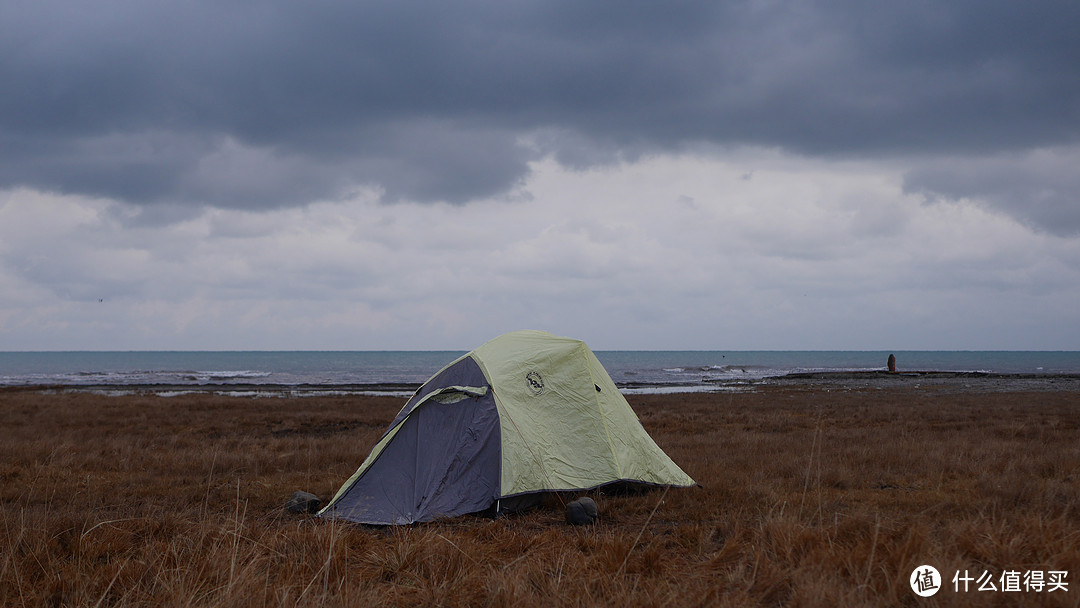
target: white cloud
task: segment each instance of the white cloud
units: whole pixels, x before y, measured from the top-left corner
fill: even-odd
[[[1070,348],[1080,325],[1080,240],[1035,231],[971,199],[928,204],[922,196],[905,192],[903,169],[887,164],[812,160],[759,149],[735,149],[680,156],[656,156],[602,169],[570,171],[551,161],[535,162],[520,201],[488,200],[467,205],[381,204],[374,193],[349,200],[258,212],[233,209],[204,209],[196,216],[168,225],[135,225],[121,220],[125,207],[114,201],[9,190],[0,199],[0,349],[292,349],[469,348],[503,331],[531,327],[582,337],[596,348],[891,348]]]

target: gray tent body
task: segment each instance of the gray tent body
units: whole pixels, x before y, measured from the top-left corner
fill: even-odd
[[[656,446],[595,356],[582,342],[541,332],[523,331],[506,334],[457,359],[431,378],[410,398],[359,469],[343,486],[318,516],[371,524],[405,524],[489,510],[507,510],[527,505],[544,492],[589,489],[613,483],[690,486],[695,483]]]
[[[455,386],[485,386],[483,374],[472,359],[466,358],[447,368],[423,386],[408,402],[391,425],[391,430],[401,424],[401,428],[369,467],[338,500],[319,515],[377,524],[398,524],[432,520],[442,515],[463,514],[486,510],[499,496],[499,419],[492,392],[445,404],[430,396],[440,389]]]

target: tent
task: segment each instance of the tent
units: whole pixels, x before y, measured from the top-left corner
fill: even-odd
[[[501,512],[525,506],[546,492],[587,490],[610,484],[692,486],[696,483],[656,445],[591,350],[581,341],[537,331],[518,331],[499,336],[442,368],[413,394],[359,468],[318,515],[370,524],[406,524],[483,511]]]

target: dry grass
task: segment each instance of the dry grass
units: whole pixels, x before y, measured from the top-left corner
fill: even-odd
[[[294,490],[303,489],[328,497],[358,465],[403,401],[391,398],[252,399],[202,395],[168,398],[0,392],[0,606],[402,605],[489,606],[1021,605],[1076,605],[1080,587],[1052,594],[943,591],[928,601],[914,596],[906,581],[914,566],[930,562],[949,579],[954,571],[1067,570],[1072,580],[1080,569],[1080,393],[937,393],[919,389],[834,391],[820,389],[766,389],[744,394],[695,394],[631,398],[645,426],[665,450],[705,487],[631,496],[595,495],[603,521],[590,528],[568,528],[558,504],[496,520],[469,517],[408,528],[374,529],[285,515],[280,507]]]

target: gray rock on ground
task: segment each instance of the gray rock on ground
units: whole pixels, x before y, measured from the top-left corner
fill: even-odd
[[[571,525],[587,525],[595,523],[598,515],[597,504],[590,498],[585,497],[571,502],[566,505],[566,522]]]
[[[307,492],[297,491],[290,497],[285,506],[286,510],[291,513],[317,513],[321,506],[321,500],[315,495]]]

